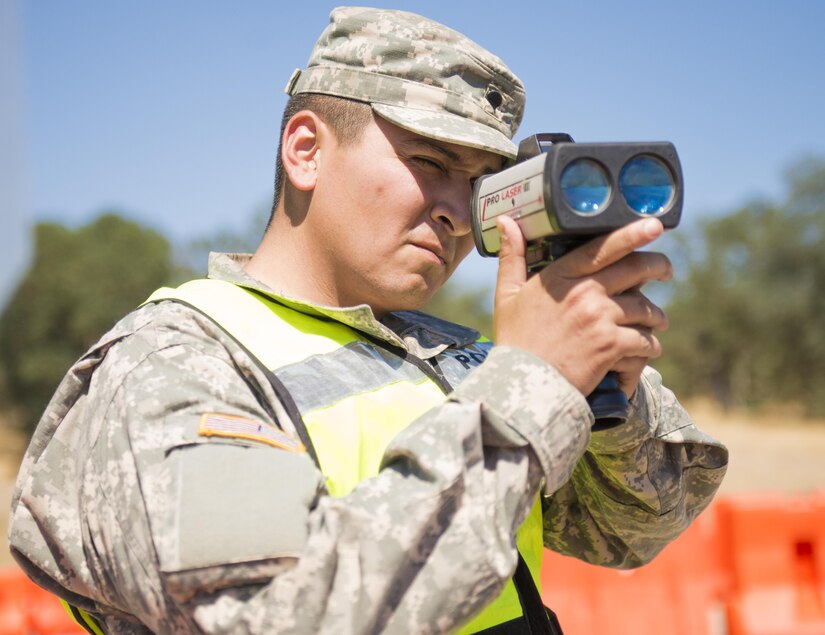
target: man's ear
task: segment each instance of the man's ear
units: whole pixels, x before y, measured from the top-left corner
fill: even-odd
[[[303,110],[295,114],[287,123],[284,130],[281,146],[283,168],[286,176],[293,187],[301,191],[310,191],[314,189],[316,184],[321,156],[321,145],[320,141],[325,135],[325,123],[312,111]]]

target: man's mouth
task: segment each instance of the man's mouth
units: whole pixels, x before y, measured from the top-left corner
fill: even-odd
[[[439,263],[443,265],[447,264],[444,248],[438,243],[434,242],[416,242],[412,244],[422,250],[430,252]]]

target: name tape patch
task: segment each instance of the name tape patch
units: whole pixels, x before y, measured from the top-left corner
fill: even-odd
[[[237,438],[258,441],[276,447],[295,452],[305,452],[306,450],[303,444],[274,426],[255,420],[234,415],[215,413],[204,413],[200,419],[198,433],[202,436],[218,436],[232,438]]]

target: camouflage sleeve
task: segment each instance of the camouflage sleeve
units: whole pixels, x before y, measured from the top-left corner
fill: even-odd
[[[698,429],[670,390],[663,386],[661,376],[649,366],[645,371],[631,405],[629,421],[618,428],[593,433],[588,450],[575,469],[571,480],[552,496],[544,499],[545,544],[553,550],[596,564],[619,568],[632,568],[648,562],[683,531],[710,502],[721,482],[727,468],[728,452],[724,446]]]
[[[94,600],[94,608],[105,615],[108,632],[142,632],[138,621],[153,632],[252,633],[447,633],[478,612],[499,593],[516,568],[515,531],[528,513],[543,481],[553,490],[567,480],[589,439],[590,414],[583,399],[557,372],[522,352],[498,348],[445,402],[410,425],[388,447],[380,473],[340,499],[323,494],[322,477],[306,454],[271,444],[198,434],[199,421],[211,411],[266,424],[273,417],[261,398],[262,385],[213,339],[181,335],[183,321],[167,332],[148,329],[113,347],[93,378],[74,432],[63,437],[75,450],[56,448],[53,461],[45,453],[24,487],[17,513],[17,534],[47,532],[44,539],[17,540],[21,553],[33,560],[39,548],[42,565],[66,589]],[[71,468],[76,484],[54,480],[61,465]],[[49,562],[49,551],[61,543],[59,563]]]

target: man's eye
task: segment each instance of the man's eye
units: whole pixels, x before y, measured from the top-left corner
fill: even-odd
[[[438,162],[434,160],[427,157],[417,156],[413,157],[413,161],[421,165],[426,167],[435,169],[443,172],[445,170],[443,166]]]

